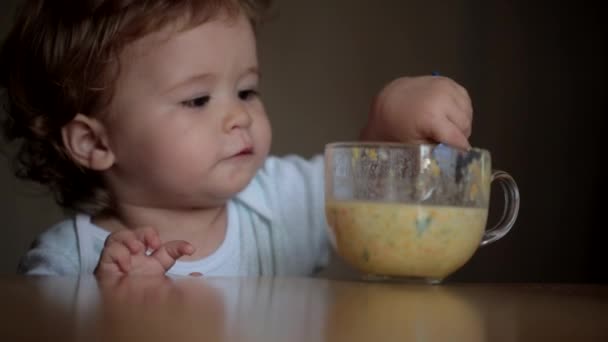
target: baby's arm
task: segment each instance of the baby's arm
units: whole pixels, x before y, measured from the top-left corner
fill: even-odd
[[[468,139],[471,134],[473,111],[470,98],[465,88],[449,78],[438,76],[423,76],[421,77],[406,77],[397,79],[386,86],[376,97],[366,126],[362,131],[361,138],[365,140],[388,141],[397,141],[415,144],[429,142],[439,142],[466,149],[470,147]]]
[[[75,231],[72,226],[59,224],[42,233],[34,242],[31,247],[21,259],[17,271],[19,274],[32,275],[76,275],[80,273],[80,266],[77,240]]]
[[[156,230],[152,228],[141,228],[133,230],[124,230],[112,233],[107,238],[98,264],[95,270],[95,276],[102,277],[121,275],[163,275],[174,265],[176,260],[185,255],[191,255],[195,250],[193,246],[186,241],[176,240],[162,243]]]
[[[27,275],[74,275],[79,274],[79,268],[77,259],[77,255],[72,256],[60,250],[35,247],[26,253],[20,261],[18,268],[17,273]]]

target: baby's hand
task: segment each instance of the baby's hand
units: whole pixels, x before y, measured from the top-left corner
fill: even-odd
[[[98,264],[95,270],[95,275],[99,277],[118,275],[162,275],[173,266],[176,260],[185,255],[191,255],[194,251],[194,247],[186,241],[177,240],[161,243],[158,233],[154,228],[141,228],[134,230],[124,230],[110,234],[106,240],[104,248]],[[150,250],[152,253],[145,253]]]
[[[468,140],[471,133],[473,111],[470,98],[466,90],[461,86],[449,78],[438,76],[423,76],[421,77],[406,77],[397,79],[386,86],[375,99],[368,122],[361,135],[363,140],[390,141],[396,141],[416,144],[428,142],[438,142],[466,149],[470,147]]]

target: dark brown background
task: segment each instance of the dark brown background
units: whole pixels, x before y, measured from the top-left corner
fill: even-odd
[[[470,262],[454,276],[454,280],[491,281],[608,282],[607,225],[599,201],[606,186],[599,159],[606,157],[601,118],[606,114],[606,53],[599,6],[580,1],[567,6],[555,1],[403,0],[310,0],[277,0],[275,18],[261,30],[260,51],[264,76],[263,93],[274,128],[274,154],[297,153],[307,156],[321,152],[324,144],[331,141],[353,139],[364,122],[371,98],[385,83],[397,76],[426,74],[437,71],[458,81],[470,91],[476,109],[472,144],[492,150],[494,167],[509,171],[518,181],[522,198],[520,216],[512,232],[497,243],[479,250]],[[0,161],[0,211],[3,233],[0,243],[0,273],[13,273],[19,256],[36,234],[61,217],[61,213],[47,197],[35,195],[36,189],[12,179],[6,160]],[[7,32],[16,0],[3,0],[0,4],[0,34]],[[493,201],[493,213],[502,204],[498,195]]]

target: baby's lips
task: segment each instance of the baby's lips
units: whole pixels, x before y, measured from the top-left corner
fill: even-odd
[[[232,157],[234,157],[242,155],[252,154],[253,152],[253,146],[249,145],[238,150],[237,152],[230,155]]]
[[[239,155],[244,154],[249,154],[253,153],[253,147],[249,146],[251,147],[246,147],[244,148],[238,153]]]

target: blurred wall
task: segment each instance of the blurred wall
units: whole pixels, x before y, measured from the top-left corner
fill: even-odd
[[[26,251],[32,239],[45,228],[62,217],[61,212],[46,195],[44,190],[34,185],[17,180],[13,177],[10,160],[6,156],[7,149],[2,140],[0,140],[0,217],[2,237],[0,241],[0,274],[14,273],[20,255]],[[2,40],[9,29],[18,0],[1,0],[0,5],[0,36]],[[3,115],[4,106],[0,104],[0,115]],[[0,99],[4,98],[0,89]]]
[[[472,144],[492,150],[494,167],[509,171],[518,181],[522,198],[519,220],[511,233],[497,243],[480,249],[473,258],[453,279],[467,281],[608,281],[608,257],[600,250],[607,237],[606,224],[599,219],[600,171],[600,116],[605,114],[603,77],[606,73],[606,56],[601,47],[606,41],[600,32],[600,10],[589,4],[564,7],[554,2],[457,0],[452,1],[290,0],[278,0],[272,18],[261,30],[259,45],[263,76],[262,92],[274,129],[273,152],[277,154],[297,153],[307,156],[321,152],[326,142],[354,139],[364,123],[372,97],[386,83],[397,76],[426,74],[437,71],[456,80],[469,90],[476,111]],[[12,273],[19,256],[36,234],[61,217],[61,213],[47,197],[36,195],[37,190],[11,178],[7,160],[0,161],[0,207],[5,233],[0,246],[0,273]],[[16,0],[3,0],[0,4],[0,35],[6,32]],[[494,221],[502,204],[500,196],[494,196],[490,221]],[[343,272],[338,265],[330,270],[330,275]]]

